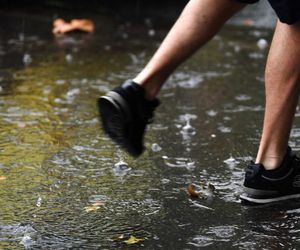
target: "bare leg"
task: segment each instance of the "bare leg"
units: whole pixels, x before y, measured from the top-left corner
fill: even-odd
[[[176,68],[180,64],[198,49],[208,41],[209,41],[228,19],[245,6],[246,5],[234,0],[190,0],[177,21],[167,36],[158,50],[148,64],[134,80],[136,82],[142,85],[146,90],[146,98],[153,99],[157,94],[165,81]]]
[[[264,165],[266,169],[275,169],[281,164],[287,148],[290,133],[299,96],[300,84],[300,23],[288,26],[278,21],[268,58],[265,75],[266,86],[266,105],[264,123],[262,136],[256,162]]]

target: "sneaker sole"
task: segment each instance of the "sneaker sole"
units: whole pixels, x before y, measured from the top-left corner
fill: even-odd
[[[283,196],[271,198],[262,199],[249,197],[247,194],[240,195],[240,197],[241,201],[246,201],[251,203],[264,204],[275,202],[287,200],[291,199],[295,199],[300,198],[300,194],[295,194]]]
[[[126,131],[126,127],[131,120],[132,116],[127,103],[125,99],[120,95],[113,91],[109,91],[106,95],[99,98],[98,101],[98,107],[100,115],[100,119],[102,123],[104,131],[111,139],[127,151],[130,155],[137,157],[142,153],[141,150],[138,150],[132,146],[128,138],[128,131]]]

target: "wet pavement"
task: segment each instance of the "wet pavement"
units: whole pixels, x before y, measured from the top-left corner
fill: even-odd
[[[251,24],[247,12],[227,25],[211,42],[178,69],[169,79],[159,96],[162,104],[157,110],[155,120],[149,127],[146,137],[147,150],[140,158],[134,159],[124,153],[105,136],[99,124],[96,107],[96,98],[126,79],[134,77],[152,55],[167,31],[167,27],[162,27],[152,19],[146,19],[142,22],[121,21],[110,16],[97,16],[97,31],[94,35],[76,34],[56,38],[51,35],[51,17],[46,15],[42,17],[16,14],[1,15],[0,21],[9,27],[0,29],[0,209],[0,249],[199,249],[298,249],[300,245],[299,227],[300,201],[262,206],[244,206],[238,199],[244,174],[243,169],[256,152],[259,141],[264,109],[264,87],[263,74],[266,57],[272,34],[271,25],[260,25],[260,19]],[[203,193],[200,198],[191,199],[186,190],[190,183],[200,186],[214,185],[216,191]],[[299,111],[297,113],[290,143],[299,152]],[[130,246],[123,242],[131,236],[141,238],[142,242]]]

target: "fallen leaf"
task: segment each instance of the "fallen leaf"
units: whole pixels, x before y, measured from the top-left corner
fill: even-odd
[[[58,34],[62,34],[74,31],[80,31],[90,33],[94,31],[94,26],[95,26],[92,20],[86,19],[73,19],[69,22],[67,22],[63,19],[59,19],[61,18],[54,20],[53,24],[53,28],[52,32],[57,35]]]
[[[6,177],[4,176],[0,176],[0,181],[6,180]]]
[[[195,185],[191,183],[188,185],[188,190],[187,188],[189,195],[192,197],[196,197],[197,199],[200,195],[201,194],[200,191],[197,191]]]
[[[93,205],[89,206],[88,206],[84,208],[86,212],[92,212],[97,210],[101,207],[97,206],[91,206]]]
[[[133,236],[132,237],[131,235],[129,239],[124,241],[124,243],[125,243],[129,245],[136,244],[144,241],[146,239],[141,238],[137,238]]]
[[[92,205],[86,206],[84,209],[87,211],[85,212],[90,212],[98,210],[100,207],[105,205],[106,203],[106,201],[95,201],[90,204]]]

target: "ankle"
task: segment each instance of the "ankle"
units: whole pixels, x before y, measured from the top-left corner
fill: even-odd
[[[160,87],[152,81],[151,80],[147,81],[142,80],[137,77],[132,80],[139,85],[144,88],[145,92],[145,97],[147,100],[151,100],[155,99],[160,89]]]
[[[260,159],[256,159],[256,163],[259,163],[263,165],[266,170],[274,170],[278,168],[281,164],[283,160],[283,157],[277,156],[266,156]]]

